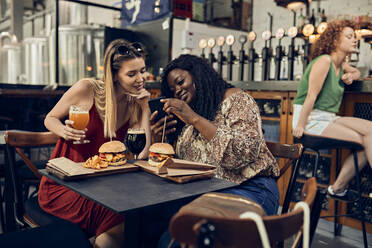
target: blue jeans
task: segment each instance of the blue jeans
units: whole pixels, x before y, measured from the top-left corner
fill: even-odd
[[[248,180],[235,187],[220,191],[218,192],[232,194],[247,197],[256,202],[264,209],[267,215],[275,215],[277,212],[279,204],[279,192],[277,184],[275,179],[270,177],[259,176]]]
[[[219,192],[232,194],[247,197],[256,202],[264,209],[267,215],[273,215],[277,214],[279,203],[279,192],[276,180],[270,177],[259,176],[248,180],[235,187],[219,191]],[[158,248],[166,248],[170,242],[171,237],[168,229],[163,234],[158,243]],[[181,246],[178,242],[174,242],[171,248],[177,248]]]

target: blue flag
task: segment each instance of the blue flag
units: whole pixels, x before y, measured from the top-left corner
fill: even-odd
[[[122,28],[123,28],[129,25],[139,24],[142,23],[167,17],[170,14],[169,3],[170,0],[122,0]]]

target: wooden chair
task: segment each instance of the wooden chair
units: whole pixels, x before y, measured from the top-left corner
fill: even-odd
[[[285,195],[282,209],[281,213],[289,212],[288,211],[293,192],[293,185],[295,182],[293,179],[295,174],[296,176],[299,164],[299,160],[303,152],[303,148],[302,144],[281,144],[273,142],[266,142],[266,143],[268,148],[274,157],[287,159],[285,165],[280,169],[280,173],[279,178],[284,175],[287,170],[292,166],[292,170],[288,186]]]
[[[200,247],[256,247],[262,247],[260,235],[255,222],[251,219],[235,218],[218,215],[209,214],[214,211],[208,212],[204,211],[202,216],[195,206],[191,211],[185,211],[186,205],[172,218],[169,229],[172,237],[179,242],[188,245]],[[262,216],[262,220],[266,229],[270,243],[273,246],[282,241],[297,234],[293,247],[298,247],[301,242],[302,233],[304,221],[304,210],[300,208],[290,212],[275,216]],[[302,191],[302,198],[311,208],[316,198],[317,190],[317,186],[315,178],[311,178],[306,181]]]
[[[3,231],[5,227],[4,218],[4,213],[3,206],[4,200],[2,191],[4,184],[2,179],[0,182],[0,227],[1,227]],[[10,128],[12,128],[12,124],[14,121],[14,120],[8,117],[0,115],[0,131],[2,132],[7,130]],[[0,146],[0,152],[3,157],[5,157],[5,146],[1,141]],[[4,164],[2,163],[0,163],[0,178],[4,178]]]
[[[55,145],[58,139],[56,135],[50,132],[36,132],[14,131],[6,131],[5,136],[7,159],[5,166],[5,188],[4,192],[5,206],[5,231],[13,231],[18,229],[27,225],[32,227],[49,224],[58,221],[64,221],[43,211],[39,206],[37,196],[33,196],[28,199],[23,192],[22,179],[19,174],[17,167],[15,155],[17,153],[32,173],[37,183],[40,181],[41,176],[36,165],[26,154],[23,149],[28,148],[32,148],[51,147]],[[44,168],[46,162],[42,162]]]

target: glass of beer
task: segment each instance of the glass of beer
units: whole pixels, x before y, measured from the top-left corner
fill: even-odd
[[[72,120],[73,122],[72,126],[74,129],[83,130],[85,129],[89,122],[89,111],[88,106],[83,106],[71,105],[69,111],[69,120]],[[83,139],[77,141],[73,141],[73,144],[85,144],[91,142],[88,140],[83,138]]]
[[[125,143],[129,150],[129,151],[133,153],[134,157],[134,159],[137,159],[139,153],[145,148],[146,142],[146,137],[145,130],[141,128],[129,128],[125,139]]]

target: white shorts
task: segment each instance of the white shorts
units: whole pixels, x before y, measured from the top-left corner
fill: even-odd
[[[308,120],[305,129],[306,132],[311,134],[318,135],[322,134],[322,132],[326,129],[329,124],[333,122],[337,119],[341,117],[339,116],[338,116],[334,113],[316,109],[313,109],[308,118]],[[297,104],[293,104],[293,112],[294,110],[293,117],[292,126],[293,130],[296,127],[299,120],[300,115],[302,107],[302,105]]]

